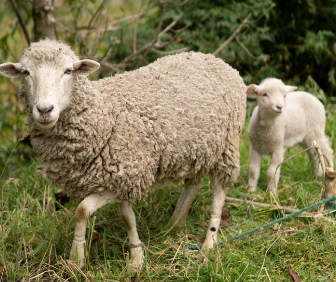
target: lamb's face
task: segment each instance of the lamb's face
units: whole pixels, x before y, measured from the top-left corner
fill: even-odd
[[[274,115],[278,115],[282,113],[285,109],[286,103],[286,95],[290,92],[296,90],[296,87],[284,85],[281,80],[273,78],[268,78],[262,82],[259,86],[253,84],[247,87],[247,95],[252,98],[257,98],[259,107],[261,111]]]
[[[0,74],[9,77],[24,77],[26,86],[27,100],[31,109],[35,123],[41,128],[50,128],[54,126],[63,110],[69,106],[71,100],[73,81],[74,75],[88,75],[99,68],[99,63],[88,59],[80,60],[74,54],[66,45],[62,44],[53,50],[53,45],[49,46],[41,51],[37,49],[38,45],[53,43],[53,41],[41,41],[25,51],[20,63],[7,63],[0,65]],[[44,54],[46,48],[49,54]],[[57,41],[54,43],[60,45]],[[42,52],[39,55],[38,51]]]

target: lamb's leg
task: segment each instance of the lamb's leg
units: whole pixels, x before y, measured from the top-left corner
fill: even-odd
[[[332,168],[334,167],[333,156],[333,151],[330,147],[328,138],[324,136],[318,140],[316,140],[318,145],[320,146],[321,151],[324,156],[326,160],[325,165],[326,167],[330,167]]]
[[[206,235],[206,238],[202,246],[202,250],[207,250],[213,247],[214,243],[217,243],[217,235],[218,231],[223,208],[225,200],[226,193],[228,189],[228,187],[227,186],[223,186],[215,177],[211,177],[211,185],[213,192],[213,199],[211,213],[211,218],[209,224],[209,228]]]
[[[173,214],[168,225],[169,226],[179,227],[183,224],[191,206],[191,205],[197,194],[201,183],[201,181],[196,181],[185,180],[184,184],[184,188],[182,193],[179,199]]]
[[[309,158],[310,163],[313,171],[316,176],[322,175],[322,168],[319,161],[318,155],[315,148],[306,151],[306,153]],[[300,144],[303,149],[305,149],[309,148],[313,146],[313,140],[315,140],[314,138],[307,138]],[[317,144],[319,146],[324,143],[319,141],[321,140],[316,140]]]
[[[248,183],[250,188],[250,192],[255,192],[256,190],[258,180],[260,173],[260,169],[262,156],[259,152],[254,149],[252,145],[251,144],[250,151],[250,160],[249,177],[249,181]]]
[[[74,237],[72,246],[70,254],[70,261],[73,261],[79,263],[79,267],[83,268],[85,264],[85,257],[84,253],[85,243],[86,243],[85,238],[87,222],[87,218],[91,215],[97,210],[103,206],[109,203],[115,203],[116,201],[115,196],[111,192],[107,191],[96,193],[90,195],[81,202],[78,207],[76,211],[75,219],[76,225],[75,223]],[[78,260],[75,260],[77,256]]]
[[[119,204],[121,215],[125,222],[127,227],[127,231],[129,239],[130,244],[131,256],[130,264],[132,272],[136,272],[138,268],[142,267],[144,257],[142,247],[142,243],[139,238],[136,226],[136,219],[131,203],[127,202],[121,202],[123,203],[119,203]]]
[[[283,161],[284,149],[281,147],[274,151],[272,155],[271,160],[269,167],[267,171],[267,177],[268,181],[269,189],[270,192],[275,193],[277,192],[277,188],[280,175],[280,170],[281,166],[277,167]]]

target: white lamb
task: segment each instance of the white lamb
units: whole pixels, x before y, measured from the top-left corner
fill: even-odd
[[[135,216],[131,203],[146,198],[148,188],[170,181],[184,180],[184,188],[171,220],[172,224],[181,224],[186,216],[205,174],[210,176],[213,193],[213,202],[210,221],[203,249],[210,249],[217,240],[218,229],[227,189],[237,178],[239,171],[239,138],[245,119],[246,87],[238,72],[212,55],[190,52],[162,58],[153,63],[134,71],[95,81],[88,80],[86,76],[98,69],[99,63],[86,59],[80,60],[68,46],[60,42],[45,40],[31,45],[23,54],[19,63],[0,64],[0,74],[9,77],[25,77],[25,88],[21,94],[23,98],[31,127],[30,136],[34,149],[39,153],[42,166],[41,176],[51,179],[56,187],[63,188],[70,197],[81,202],[76,210],[74,238],[69,260],[78,260],[80,267],[84,266],[84,254],[87,217],[106,204],[119,203],[122,217],[126,223],[130,244],[133,270],[143,263],[142,244],[137,233]]]
[[[290,147],[298,144],[304,148],[308,148],[312,146],[315,139],[325,157],[329,166],[333,168],[333,163],[332,150],[329,146],[328,139],[325,135],[325,112],[324,107],[318,99],[309,93],[303,92],[291,92],[298,88],[291,86],[286,86],[281,80],[274,78],[266,78],[259,86],[253,84],[247,87],[247,96],[253,98],[257,98],[258,102],[258,106],[254,109],[249,126],[248,131],[251,142],[250,153],[250,161],[249,184],[251,192],[256,191],[257,183],[260,172],[261,158],[263,154],[267,155],[271,155],[271,161],[267,173],[268,184],[270,191],[276,193],[280,172],[280,166],[277,170],[278,165],[283,161],[284,151],[284,147]],[[314,172],[317,176],[320,170],[320,166],[315,149],[307,151]]]

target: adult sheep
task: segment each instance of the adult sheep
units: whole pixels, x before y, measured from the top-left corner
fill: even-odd
[[[304,149],[313,146],[314,139],[320,147],[322,152],[326,158],[329,166],[333,168],[333,152],[328,143],[328,139],[325,135],[325,112],[324,107],[318,99],[309,93],[303,92],[293,92],[297,88],[285,85],[281,80],[274,78],[267,78],[259,85],[250,85],[247,89],[247,96],[258,100],[258,106],[254,109],[249,126],[248,131],[251,142],[250,155],[250,164],[249,181],[250,191],[256,191],[257,182],[259,177],[262,154],[271,155],[271,161],[267,173],[267,177],[270,191],[275,193],[277,190],[277,186],[280,174],[280,164],[283,160],[284,151],[284,147],[290,147],[296,144],[300,144]],[[317,175],[320,169],[318,158],[315,150],[309,150],[307,151],[314,173]]]
[[[133,269],[143,263],[142,244],[137,233],[135,216],[131,203],[145,198],[150,187],[170,181],[184,180],[184,188],[171,219],[171,223],[181,224],[186,216],[204,175],[209,174],[213,191],[213,201],[209,226],[203,248],[210,249],[216,241],[219,223],[227,189],[236,180],[239,170],[239,140],[245,117],[246,97],[246,87],[238,72],[215,56],[191,52],[165,57],[137,70],[96,81],[90,81],[85,77],[99,68],[99,63],[88,59],[80,60],[68,45],[50,40],[33,43],[25,50],[19,63],[5,63],[0,65],[0,74],[9,77],[25,77],[25,87],[21,94],[24,101],[30,126],[31,143],[40,156],[42,177],[51,179],[56,187],[63,188],[70,197],[81,202],[76,210],[74,238],[69,260],[75,261],[77,256],[80,267],[84,266],[85,233],[87,217],[106,204],[118,202],[122,217],[126,223],[131,251],[131,265]]]

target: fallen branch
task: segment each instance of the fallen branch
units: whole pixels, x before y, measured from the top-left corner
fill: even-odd
[[[269,209],[272,210],[280,210],[284,212],[285,214],[289,214],[300,211],[299,209],[296,209],[292,207],[286,206],[275,205],[263,203],[256,202],[248,200],[238,199],[236,198],[226,197],[226,202],[237,203],[245,203],[251,205]],[[296,216],[301,217],[305,217],[310,218],[321,219],[327,222],[332,222],[330,223],[336,224],[336,222],[333,220],[325,216],[327,214],[318,212],[319,213],[313,213],[315,212],[310,213],[306,212],[301,213]]]

